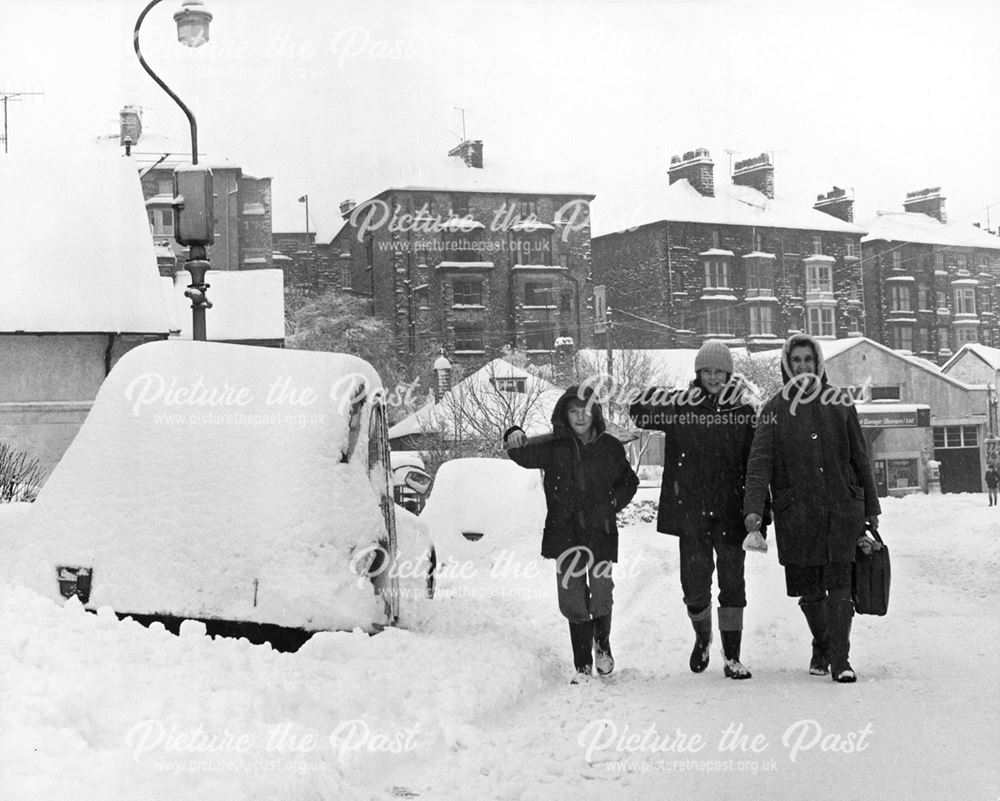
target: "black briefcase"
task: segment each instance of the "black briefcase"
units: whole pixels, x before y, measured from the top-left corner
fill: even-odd
[[[887,613],[890,592],[891,570],[889,550],[876,529],[870,533],[882,547],[866,555],[859,549],[855,560],[853,572],[853,599],[856,613],[861,614],[883,616]]]

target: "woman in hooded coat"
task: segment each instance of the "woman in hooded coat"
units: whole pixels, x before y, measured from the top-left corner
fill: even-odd
[[[591,389],[574,386],[567,389],[555,405],[551,419],[553,433],[528,439],[520,427],[513,427],[504,433],[504,444],[511,459],[522,467],[542,469],[547,511],[542,540],[541,556],[556,560],[559,611],[568,619],[576,672],[572,683],[579,683],[590,675],[595,664],[599,675],[606,676],[615,668],[609,641],[613,598],[612,565],[618,558],[617,512],[631,501],[639,482],[618,439],[606,432],[602,408],[596,402]]]
[[[758,529],[766,500],[770,493],[779,561],[785,567],[787,595],[800,598],[799,603],[813,636],[810,674],[825,675],[829,671],[836,682],[847,683],[857,680],[849,661],[849,637],[854,610],[851,596],[852,568],[857,547],[866,545],[865,527],[877,528],[880,509],[863,433],[851,397],[845,390],[828,384],[821,350],[816,340],[806,334],[794,334],[785,342],[780,356],[784,388],[763,406],[749,460],[744,505],[746,530]]]

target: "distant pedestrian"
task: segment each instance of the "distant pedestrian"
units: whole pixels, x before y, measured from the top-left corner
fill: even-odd
[[[504,445],[511,460],[525,468],[542,468],[547,510],[540,555],[556,560],[558,604],[569,625],[575,672],[571,683],[577,684],[590,678],[595,665],[599,676],[607,676],[615,669],[610,644],[613,591],[612,564],[618,559],[618,534],[616,514],[632,500],[639,482],[618,439],[606,432],[603,411],[590,388],[571,387],[558,399],[552,414],[553,433],[529,439],[520,427],[513,427],[504,433]]]
[[[724,676],[735,679],[751,679],[751,671],[740,662],[744,609],[746,605],[743,500],[747,462],[754,434],[755,412],[744,396],[742,380],[735,376],[731,351],[722,341],[707,340],[695,356],[695,378],[687,389],[678,392],[656,387],[647,389],[629,411],[638,427],[664,432],[664,454],[657,531],[678,537],[681,584],[684,602],[696,636],[688,667],[696,674],[708,667],[712,637],[712,573],[718,570],[718,620],[724,660]]]
[[[997,501],[998,485],[1000,485],[1000,475],[993,464],[990,464],[985,474],[985,481],[988,489],[989,499],[989,506],[997,506]]]
[[[758,529],[769,492],[771,497],[779,562],[784,566],[787,594],[798,600],[813,637],[809,672],[815,676],[830,673],[834,681],[846,683],[857,681],[849,661],[850,633],[854,609],[851,595],[852,565],[858,548],[871,548],[864,527],[877,528],[880,508],[859,418],[847,391],[828,384],[819,343],[808,335],[794,334],[785,343],[780,357],[784,388],[763,406],[748,465],[744,509],[747,532]]]

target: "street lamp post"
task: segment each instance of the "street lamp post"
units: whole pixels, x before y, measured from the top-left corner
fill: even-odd
[[[307,263],[307,278],[311,289],[315,278],[314,274],[313,251],[310,240],[309,221],[309,197],[307,193],[298,198],[298,202],[305,204],[305,230]]]
[[[185,266],[191,277],[191,283],[184,294],[192,301],[192,339],[202,341],[206,339],[205,310],[212,306],[206,295],[209,286],[205,281],[205,275],[209,268],[206,247],[214,243],[213,192],[211,169],[198,165],[197,125],[194,115],[186,105],[149,66],[142,55],[139,42],[140,28],[148,12],[162,0],[151,0],[139,15],[134,28],[133,40],[135,52],[142,67],[181,109],[188,119],[191,137],[191,165],[177,166],[174,171],[174,211],[177,218],[175,226],[175,241],[189,249]],[[177,26],[178,40],[189,47],[197,47],[207,42],[212,15],[204,6],[203,0],[184,0],[181,8],[173,16]]]

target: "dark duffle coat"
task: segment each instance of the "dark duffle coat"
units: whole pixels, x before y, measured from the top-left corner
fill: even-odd
[[[639,482],[627,458],[623,445],[613,436],[604,431],[605,425],[598,406],[594,407],[593,425],[597,435],[592,442],[585,444],[568,428],[566,410],[569,400],[577,396],[574,387],[558,400],[553,413],[553,433],[529,439],[523,447],[508,449],[508,456],[521,467],[542,469],[547,509],[541,552],[542,557],[558,559],[567,550],[583,546],[590,549],[596,561],[618,561],[618,545],[617,512],[631,501]],[[513,427],[504,434],[505,439],[518,427]]]
[[[785,388],[763,406],[749,460],[744,512],[761,514],[770,489],[779,562],[784,565],[816,566],[834,562],[854,562],[857,538],[863,534],[866,518],[881,513],[858,414],[847,392],[827,383],[818,342],[797,334],[798,341],[811,341],[818,358],[819,388],[800,394],[794,384],[786,383],[791,371],[787,368],[788,342],[781,357]]]
[[[742,383],[737,379],[716,396],[705,393],[695,382],[685,391],[670,391],[657,388],[648,389],[630,408],[631,417],[640,428],[664,432],[664,463],[657,526],[660,532],[676,536],[691,537],[702,535],[713,525],[721,524],[725,538],[741,543],[746,534],[742,513],[746,467],[753,439],[756,415],[752,406],[744,401]]]

